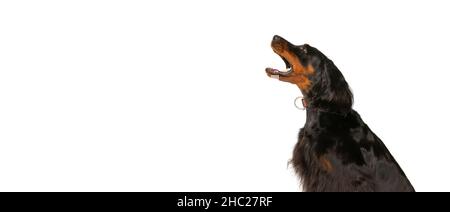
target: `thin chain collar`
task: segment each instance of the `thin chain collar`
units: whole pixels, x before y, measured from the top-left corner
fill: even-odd
[[[314,111],[319,111],[321,112],[334,114],[346,117],[348,113],[342,113],[330,111],[318,108],[309,107],[308,104],[308,102],[301,96],[299,96],[294,99],[294,105],[297,109],[301,110]],[[302,107],[300,107],[298,103],[301,99]]]

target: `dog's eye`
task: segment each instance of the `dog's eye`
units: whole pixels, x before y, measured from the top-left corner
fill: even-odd
[[[307,51],[306,47],[302,46],[300,46],[300,51],[301,49],[302,53],[306,54],[307,52]]]

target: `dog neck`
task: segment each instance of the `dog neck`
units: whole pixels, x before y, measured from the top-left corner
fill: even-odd
[[[322,113],[328,113],[345,117],[351,111],[337,111],[333,110],[330,108],[315,106],[308,103],[311,102],[304,98],[301,98],[303,107],[307,112],[307,115],[313,113],[321,112]]]

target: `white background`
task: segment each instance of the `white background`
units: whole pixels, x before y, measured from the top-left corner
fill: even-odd
[[[288,165],[299,128],[305,123],[305,113],[294,109],[293,99],[301,94],[297,87],[268,78],[264,71],[265,66],[284,67],[282,60],[271,51],[270,42],[275,33],[297,44],[307,43],[320,49],[337,64],[352,88],[355,98],[354,107],[372,129],[386,144],[418,191],[450,191],[449,150],[449,63],[450,35],[448,6],[445,1],[314,1],[205,1],[109,1],[103,1],[1,1],[0,6],[0,190],[5,191],[299,191],[298,181]]]

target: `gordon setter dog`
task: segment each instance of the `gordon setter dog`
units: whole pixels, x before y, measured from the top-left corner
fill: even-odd
[[[317,49],[307,44],[296,46],[279,36],[275,35],[271,43],[272,50],[280,56],[286,65],[286,70],[282,71],[271,68],[266,68],[266,72],[270,77],[274,77],[284,82],[288,82],[298,86],[303,96],[303,103],[306,110],[306,124],[299,132],[298,141],[293,152],[292,164],[301,181],[304,191],[311,192],[331,191],[366,192],[372,191],[387,192],[415,192],[413,187],[400,167],[381,140],[377,137],[363,121],[358,113],[352,109],[353,96],[345,79],[333,62]]]

